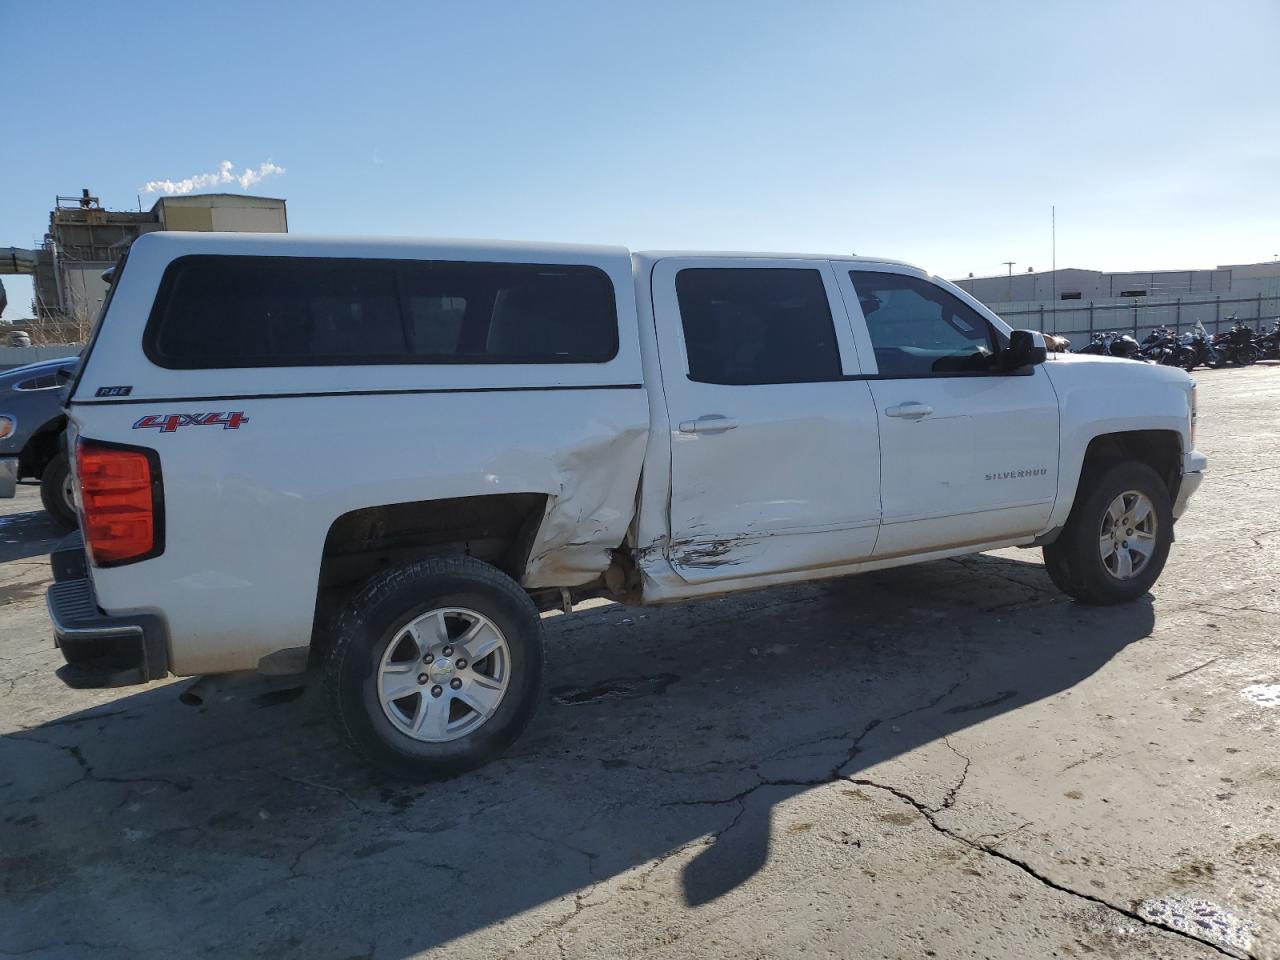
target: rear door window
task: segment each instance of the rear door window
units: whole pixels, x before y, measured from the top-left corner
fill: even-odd
[[[685,268],[676,275],[676,289],[689,364],[689,378],[698,382],[738,385],[826,381],[842,379],[841,361],[830,306],[819,269],[759,268]]]
[[[602,270],[588,266],[391,260],[193,255],[175,260],[166,270],[144,337],[148,356],[160,366],[180,369],[399,363],[563,363],[604,362],[616,355],[618,344],[616,307],[612,283]]]

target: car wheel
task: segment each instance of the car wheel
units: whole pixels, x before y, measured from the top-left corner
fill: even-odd
[[[79,525],[74,500],[74,487],[66,451],[60,451],[45,467],[41,477],[40,491],[42,503],[51,520],[62,529],[69,531],[73,530]]]
[[[324,665],[328,706],[342,736],[353,750],[395,777],[422,781],[446,778],[490,762],[512,744],[528,724],[539,697],[543,660],[543,631],[537,610],[522,588],[498,569],[469,557],[442,557],[418,561],[378,575],[367,583],[338,618],[334,640]]]
[[[1155,470],[1141,462],[1122,462],[1087,471],[1081,482],[1081,490],[1058,540],[1042,549],[1048,574],[1059,589],[1085,603],[1105,605],[1131,601],[1147,593],[1161,573],[1172,542],[1172,515],[1169,491]]]

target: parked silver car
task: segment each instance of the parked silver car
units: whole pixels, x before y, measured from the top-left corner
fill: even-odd
[[[64,389],[80,361],[77,355],[28,365],[0,373],[0,497],[14,497],[18,480],[29,478],[40,480],[42,501],[51,518],[69,531],[77,525],[64,432],[66,419],[63,409]]]

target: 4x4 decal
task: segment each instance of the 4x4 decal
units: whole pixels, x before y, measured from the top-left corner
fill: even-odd
[[[133,429],[141,429],[154,428],[163,433],[171,433],[184,426],[210,426],[219,425],[226,429],[233,430],[250,421],[240,410],[231,412],[197,413],[164,414],[143,416],[133,424]]]

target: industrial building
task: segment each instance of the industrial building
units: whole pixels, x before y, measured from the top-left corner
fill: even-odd
[[[57,197],[49,219],[49,228],[39,249],[8,248],[0,251],[0,273],[33,275],[36,322],[32,327],[51,326],[66,329],[68,337],[82,339],[108,289],[102,273],[114,264],[138,235],[159,230],[287,233],[286,201],[282,199],[220,193],[162,197],[147,212],[106,210],[87,188],[77,197]]]
[[[1227,265],[1210,269],[1108,272],[1072,268],[962,279],[954,282],[1016,327],[1040,329],[1087,341],[1091,332],[1114,330],[1142,335],[1160,324],[1183,331],[1200,323],[1211,333],[1239,318],[1260,329],[1280,315],[1280,261]]]

